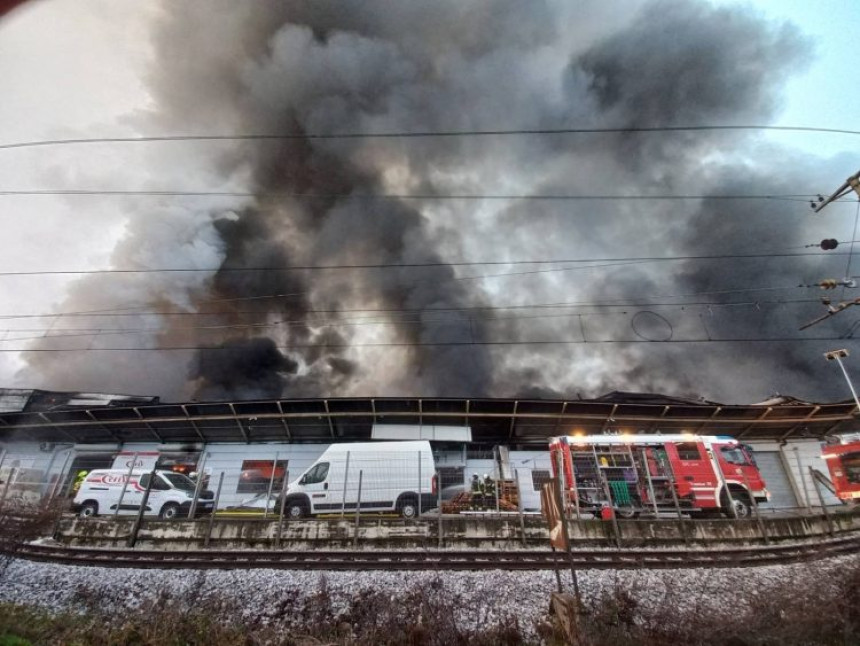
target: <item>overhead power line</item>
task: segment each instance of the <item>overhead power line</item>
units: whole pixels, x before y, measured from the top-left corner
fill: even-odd
[[[842,338],[836,336],[818,337],[797,337],[737,338],[726,338],[674,339],[663,341],[654,341],[642,339],[610,340],[543,340],[521,341],[461,341],[439,342],[391,342],[344,344],[299,344],[287,346],[275,346],[282,351],[292,351],[302,349],[319,349],[342,350],[358,348],[391,347],[448,347],[471,346],[527,346],[620,344],[648,343],[653,344],[759,343],[836,341]],[[242,352],[241,348],[217,346],[195,346],[84,348],[61,349],[57,348],[0,348],[0,352],[11,353],[95,352],[145,352],[208,351]]]
[[[814,252],[789,252],[754,254],[722,254],[601,258],[571,258],[536,260],[462,261],[414,263],[368,263],[317,265],[296,265],[288,267],[265,266],[249,267],[197,267],[117,269],[0,271],[0,276],[71,275],[111,274],[187,273],[208,272],[245,272],[266,271],[277,272],[294,271],[349,270],[459,267],[474,266],[535,265],[560,264],[573,264],[603,262],[656,262],[728,260],[774,258],[789,258],[825,256],[830,257],[848,255],[848,252],[831,251],[826,253]]]
[[[105,144],[191,141],[262,141],[317,140],[386,139],[477,137],[566,135],[624,133],[622,134],[724,131],[771,131],[820,133],[850,135],[860,135],[860,131],[843,129],[803,126],[780,126],[753,124],[749,125],[700,125],[678,126],[626,127],[514,129],[418,131],[315,133],[275,133],[151,135],[116,137],[68,138],[33,140],[0,144],[0,150],[4,150],[66,145]]]
[[[609,194],[454,194],[432,193],[417,194],[371,193],[311,193],[280,191],[249,191],[117,189],[61,189],[0,189],[0,196],[69,196],[142,197],[220,197],[275,198],[339,200],[450,200],[477,201],[483,200],[502,201],[630,201],[680,201],[705,199],[710,200],[768,200],[806,202],[814,193],[780,194],[636,194],[629,195]]]

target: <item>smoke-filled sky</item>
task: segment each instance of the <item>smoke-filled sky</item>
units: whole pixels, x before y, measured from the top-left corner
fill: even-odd
[[[802,331],[798,328],[826,312],[822,294],[837,302],[860,297],[853,287],[824,293],[810,283],[860,274],[860,260],[847,255],[855,239],[856,199],[835,204],[813,216],[804,195],[828,194],[860,167],[859,136],[775,131],[720,130],[424,137],[321,137],[317,135],[764,125],[857,129],[860,106],[854,37],[860,24],[860,8],[851,0],[740,3],[688,0],[561,1],[299,2],[44,0],[22,5],[0,21],[0,145],[37,140],[212,135],[228,138],[0,148],[0,191],[142,191],[135,195],[1,195],[0,272],[38,272],[0,277],[0,386],[155,394],[168,400],[328,396],[591,397],[613,390],[649,391],[733,403],[757,402],[777,392],[811,400],[845,399],[849,394],[841,374],[821,353],[837,347],[857,348],[860,307]],[[834,252],[814,247],[825,237],[841,241]],[[626,199],[551,199],[546,196],[612,196]],[[253,133],[287,137],[230,139]]]

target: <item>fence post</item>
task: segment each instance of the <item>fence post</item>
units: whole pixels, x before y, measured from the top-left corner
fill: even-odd
[[[689,540],[687,535],[686,528],[676,489],[675,484],[676,483],[673,471],[670,469],[667,471],[669,479],[669,487],[677,513],[680,531],[685,546],[689,545]]]
[[[276,453],[268,486],[264,514],[264,519],[268,519],[269,507],[269,503],[271,496],[275,475],[278,463],[279,451],[276,452]]]
[[[762,519],[759,512],[758,504],[752,491],[749,485],[748,479],[745,473],[741,471],[742,478],[749,495],[756,521],[758,525],[765,544],[769,544],[769,537]]]
[[[501,473],[499,467],[499,463],[496,457],[496,451],[494,448],[494,486],[495,506],[497,517],[500,512],[500,506],[499,502],[501,486]]]
[[[202,463],[199,465],[197,473],[198,474],[191,506],[189,507],[188,519],[191,520],[195,517],[200,494],[205,476],[205,468],[208,456],[208,453],[204,454]]]
[[[612,496],[612,494],[608,479],[604,471],[599,466],[599,461],[598,463],[598,472],[604,490],[604,494],[608,501],[611,513],[611,522],[615,539],[616,547],[621,548],[621,533],[616,514],[616,510]]]
[[[354,537],[354,547],[358,547],[360,518],[360,509],[362,489],[363,470],[359,470],[359,478],[357,495],[355,524]]]
[[[73,451],[69,450],[64,461],[49,495],[48,502],[52,502],[55,498],[60,488],[62,483],[62,479],[72,455]]]
[[[420,517],[422,513],[422,454],[419,449],[418,454],[419,461],[418,459],[418,517]]]
[[[344,475],[344,482],[343,486],[342,499],[341,518],[343,518],[345,513],[345,505],[347,490],[348,476],[349,472],[350,456],[351,451],[347,451],[346,458],[345,470]]]
[[[647,453],[645,448],[641,448],[640,451],[643,469],[645,472],[648,489],[654,511],[655,519],[659,519],[659,515],[656,498],[647,457]]]
[[[442,502],[442,486],[441,475],[438,470],[436,473],[437,499],[438,520],[437,537],[437,546],[440,550],[443,546],[443,525]]]
[[[2,495],[0,498],[0,505],[2,505],[5,501],[16,476],[19,468],[13,467],[10,471],[9,476],[6,481]]]
[[[156,476],[156,472],[154,468],[149,474],[149,479],[134,523],[128,541],[127,545],[131,548],[135,546],[139,530],[141,526],[145,509],[149,498],[153,482]]]
[[[810,465],[808,468],[813,481],[813,485],[817,494],[824,515],[828,526],[828,531],[832,539],[835,535],[833,523],[824,501],[823,495],[821,492],[820,485],[814,471],[813,467]]]
[[[808,511],[811,511],[811,506],[807,483],[803,470],[798,447],[796,445],[794,449],[798,472],[802,485],[805,501],[805,505]]]
[[[122,487],[117,507],[114,513],[114,516],[118,516],[121,508],[124,497],[126,493],[129,480],[132,476],[135,464],[138,456],[138,452],[134,452],[127,475]]]
[[[519,522],[521,534],[521,541],[523,546],[526,547],[526,537],[524,520],[523,509],[523,501],[520,484],[518,469],[514,469],[515,483],[517,493]],[[577,515],[578,517],[578,510]]]
[[[282,483],[279,501],[279,521],[277,527],[277,532],[275,546],[280,549],[284,518],[284,513],[286,494],[289,478],[289,469],[285,470],[284,478]]]
[[[207,532],[204,542],[204,548],[208,548],[210,541],[215,518],[223,482],[224,472],[221,471],[217,488],[213,504],[213,508],[209,520]]]
[[[569,531],[565,494],[563,484],[564,477],[562,456],[560,452],[556,454],[557,460],[557,470],[556,486],[559,503],[563,534],[572,577],[572,581],[577,602],[581,604],[581,599],[577,574],[574,564]]]

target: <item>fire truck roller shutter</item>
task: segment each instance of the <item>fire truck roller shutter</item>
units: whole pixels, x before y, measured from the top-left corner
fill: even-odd
[[[761,451],[753,450],[753,456],[765,482],[768,490],[771,494],[771,500],[767,503],[759,503],[762,508],[788,508],[797,507],[798,503],[785,470],[778,451]]]

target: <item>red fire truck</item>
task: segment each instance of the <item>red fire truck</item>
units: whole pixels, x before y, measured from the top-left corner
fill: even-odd
[[[641,513],[682,510],[689,512],[708,512],[721,511],[738,518],[749,518],[753,501],[766,503],[770,495],[749,449],[731,437],[685,434],[649,435],[622,435],[564,436],[553,438],[550,443],[553,472],[556,476],[559,464],[563,465],[565,495],[574,507],[597,514],[608,507],[621,517],[634,517]]]
[[[823,457],[827,463],[836,496],[843,501],[857,501],[860,497],[860,439],[843,443],[825,446],[822,450]]]

